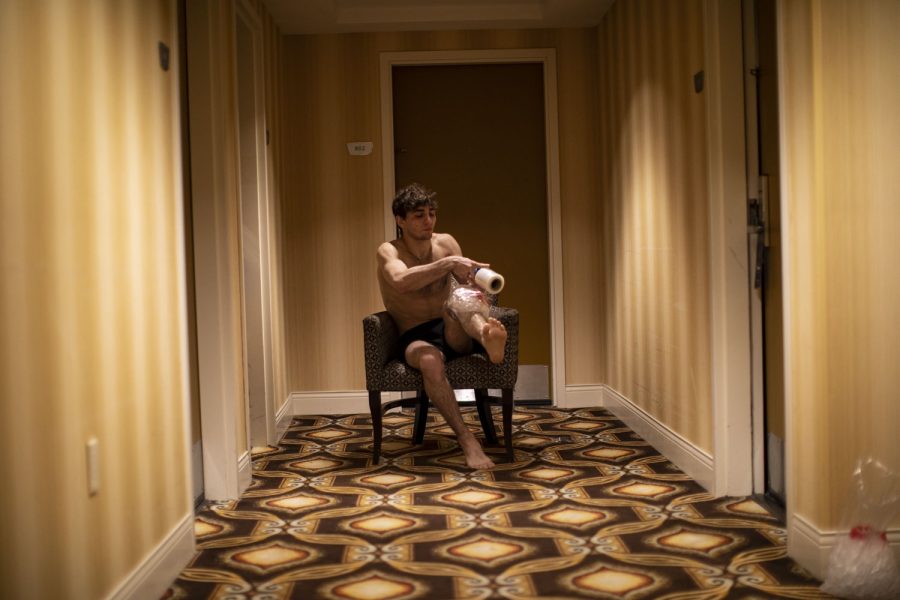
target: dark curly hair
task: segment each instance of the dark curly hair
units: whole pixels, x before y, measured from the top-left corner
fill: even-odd
[[[437,210],[438,205],[434,197],[437,194],[418,183],[412,183],[399,190],[392,203],[392,211],[394,215],[404,218],[409,211],[415,210],[423,206]]]

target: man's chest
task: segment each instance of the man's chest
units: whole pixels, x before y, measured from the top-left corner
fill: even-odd
[[[447,296],[449,284],[449,276],[444,276],[444,277],[421,288],[415,292],[420,298],[434,298],[442,300]]]

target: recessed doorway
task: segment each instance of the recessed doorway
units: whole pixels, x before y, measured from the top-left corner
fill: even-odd
[[[555,90],[555,56],[552,50],[496,51],[389,53],[382,55],[382,109],[385,192],[385,239],[395,238],[390,203],[396,188],[416,180],[437,192],[440,209],[437,229],[455,235],[466,256],[488,262],[508,280],[499,302],[520,310],[520,364],[539,389],[542,371],[548,394],[555,404],[564,403],[565,390],[561,311],[562,303]]]

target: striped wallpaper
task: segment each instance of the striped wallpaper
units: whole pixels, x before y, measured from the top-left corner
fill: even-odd
[[[5,598],[98,598],[109,594],[191,511],[186,417],[188,393],[184,306],[184,283],[176,14],[174,1],[57,0],[42,2],[6,0],[0,4],[0,71],[3,75],[0,111],[0,447],[4,491],[0,496],[0,531],[4,531],[0,578]],[[100,492],[88,496],[85,444],[91,435],[99,439]],[[158,42],[169,45],[173,64],[167,72],[160,68]]]
[[[594,358],[604,365],[605,383],[702,449],[712,450],[712,405],[711,398],[709,230],[705,95],[694,93],[693,74],[703,68],[703,2],[696,0],[674,3],[655,0],[631,0],[614,4],[599,26],[597,52],[599,57],[598,104],[601,153],[598,162],[600,225],[596,251],[603,257],[602,308],[605,335]]]
[[[788,497],[794,513],[825,530],[847,525],[842,520],[853,501],[850,475],[858,458],[873,457],[900,474],[900,444],[896,443],[900,417],[898,357],[900,353],[900,274],[896,257],[900,255],[900,171],[896,166],[900,143],[900,3],[888,0],[840,1],[799,1],[781,4],[782,170],[782,207],[786,281],[785,300],[787,397],[788,401]],[[884,482],[871,482],[873,492]]]

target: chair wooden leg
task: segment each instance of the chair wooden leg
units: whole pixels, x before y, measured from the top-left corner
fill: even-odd
[[[491,408],[489,403],[490,399],[488,395],[487,389],[475,389],[476,406],[481,424],[484,432],[487,443],[492,444],[497,444],[497,438],[492,415]]]
[[[513,393],[513,389],[502,389],[502,406],[503,428],[505,439],[505,443],[507,460],[511,462],[514,460],[514,453],[512,439]]]
[[[429,403],[428,397],[423,391],[419,396],[416,408],[413,440],[414,444],[418,445],[423,443],[427,420],[427,415]]]
[[[379,391],[369,391],[369,405],[371,417],[373,433],[373,465],[379,465],[380,457],[382,438],[382,418],[381,395]]]

